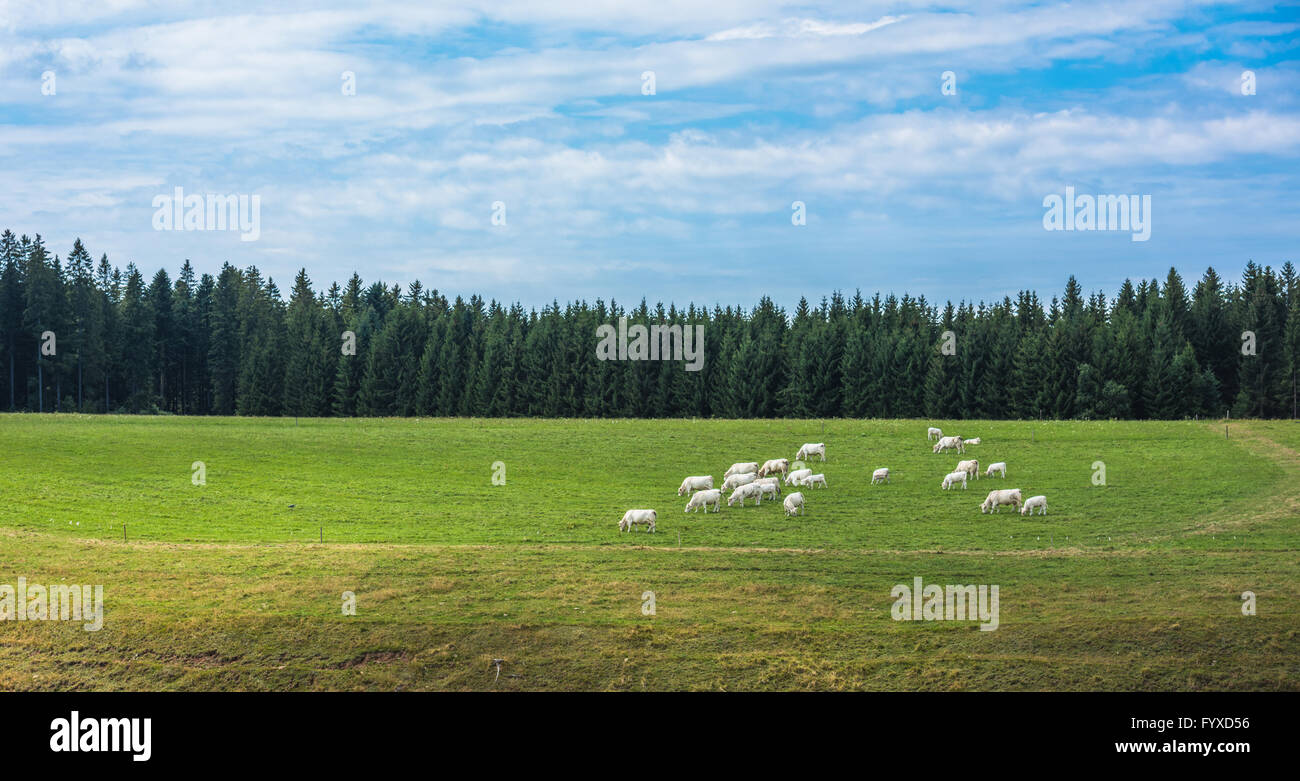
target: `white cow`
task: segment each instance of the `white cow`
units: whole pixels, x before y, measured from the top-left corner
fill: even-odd
[[[941,484],[941,488],[945,490],[949,490],[954,487],[957,483],[961,484],[963,489],[967,489],[967,483],[968,473],[964,471],[957,471],[946,475]]]
[[[779,473],[783,475],[789,472],[790,460],[783,458],[767,460],[758,471],[758,477],[764,477],[774,474]]]
[[[689,476],[684,479],[678,491],[678,496],[683,496],[698,490],[713,489],[713,479],[711,475],[707,476]]]
[[[1034,515],[1034,509],[1038,509],[1041,516],[1047,514],[1047,504],[1045,496],[1039,495],[1028,498],[1019,512],[1023,515],[1027,514]]]
[[[626,512],[619,524],[620,531],[631,531],[633,526],[638,525],[646,525],[649,532],[655,532],[656,528],[657,512],[652,509],[634,509]]]
[[[881,482],[889,482],[890,476],[890,470],[887,468],[881,468],[874,470],[871,481],[873,485]]]
[[[753,472],[745,472],[731,475],[725,479],[720,490],[729,491],[744,485],[755,482],[757,475]]]
[[[1001,505],[1010,505],[1014,508],[1019,508],[1022,503],[1022,498],[1021,489],[1017,489],[995,490],[990,492],[981,506],[982,513],[997,512]]]
[[[759,466],[757,462],[737,462],[727,469],[724,475],[724,479],[734,474],[750,472],[757,472]]]
[[[927,440],[937,439],[942,438],[943,435],[941,429],[934,427],[929,427],[927,433]]]
[[[973,479],[978,479],[979,471],[979,464],[978,460],[964,460],[959,462],[955,470],[967,473]]]
[[[760,492],[760,499],[770,494],[773,501],[780,496],[780,488],[779,483],[765,482],[756,482],[752,484],[758,487]]]
[[[825,454],[825,443],[805,443],[799,450],[796,456],[796,460],[801,460],[810,459],[814,455],[819,455],[824,463],[826,459]]]
[[[763,485],[751,482],[740,486],[733,491],[727,502],[729,506],[733,506],[738,500],[743,508],[745,499],[752,497],[756,499],[756,504],[761,504],[761,498]]]
[[[941,438],[933,448],[933,452],[937,454],[950,449],[956,449],[958,453],[964,453],[964,448],[963,441],[960,436],[947,436]]]
[[[757,479],[753,482],[757,484],[769,484],[776,487],[776,495],[781,496],[781,491],[780,484],[781,486],[780,478],[776,477],[766,477]]]
[[[803,480],[812,474],[812,470],[806,468],[789,472],[784,479],[784,484],[797,486],[802,484]]]
[[[977,445],[981,444],[981,439],[978,437],[972,438],[964,440],[964,444],[969,445]]]
[[[690,512],[695,511],[702,507],[707,515],[709,505],[713,505],[715,512],[720,512],[720,507],[722,491],[719,489],[711,489],[702,490],[694,494],[691,498],[686,507],[685,512]]]
[[[985,473],[986,476],[992,476],[995,472],[999,472],[1004,479],[1006,476],[1006,469],[1007,467],[1005,462],[996,462],[989,465]]]
[[[803,515],[804,499],[802,492],[793,492],[786,496],[783,503],[786,517],[792,514]]]
[[[803,485],[810,487],[814,487],[819,485],[822,487],[827,487],[826,479],[824,474],[815,474],[810,476],[803,481]]]

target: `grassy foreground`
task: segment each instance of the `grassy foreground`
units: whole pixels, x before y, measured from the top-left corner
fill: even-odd
[[[931,454],[923,421],[753,421],[282,420],[0,415],[0,583],[104,584],[106,617],[98,633],[71,622],[0,622],[0,690],[53,689],[1300,689],[1300,424],[1222,423],[937,422],[945,431],[984,439],[964,457],[1009,462],[1008,480],[981,480],[966,491],[940,491],[939,480],[961,457]],[[777,503],[685,516],[675,488],[686,474],[721,474],[732,461],[791,456],[804,441],[826,441],[828,489],[809,491],[806,517],[786,519]],[[891,620],[891,588],[920,576],[928,583],[1000,585],[1000,629],[982,633],[973,621],[902,622]],[[978,503],[995,486],[1048,495],[1049,516],[981,515]],[[659,509],[659,534],[618,534],[616,521],[630,506]],[[876,466],[892,468],[891,485],[868,485]],[[1258,597],[1258,616],[1241,615],[1241,593]],[[356,593],[356,616],[342,615],[344,591]],[[654,591],[655,615],[642,614],[645,591]],[[191,482],[195,461],[204,462],[205,485]],[[505,464],[505,485],[493,485],[494,462]],[[1093,485],[1097,462],[1104,464],[1105,485]],[[497,680],[492,658],[506,659]]]

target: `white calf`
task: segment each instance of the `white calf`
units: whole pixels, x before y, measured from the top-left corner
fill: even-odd
[[[754,483],[757,484],[771,485],[776,487],[776,495],[781,496],[780,478],[776,477],[767,477],[765,478],[760,478],[755,480]]]
[[[697,490],[713,489],[713,479],[710,474],[709,476],[691,476],[684,479],[678,491],[678,495],[682,496]]]
[[[759,488],[760,495],[760,499],[769,495],[774,500],[780,496],[780,488],[778,483],[762,482],[756,482],[752,484]]]
[[[634,509],[626,512],[619,524],[620,531],[631,531],[633,526],[638,525],[646,525],[649,532],[655,532],[656,528],[657,512],[652,509]]]
[[[783,504],[786,516],[793,514],[803,515],[804,499],[802,492],[793,492],[785,497]]]
[[[805,443],[799,450],[796,455],[796,460],[800,460],[811,459],[812,456],[819,455],[824,463],[826,459],[825,454],[825,443]]]
[[[951,449],[956,449],[958,453],[964,453],[964,448],[963,441],[960,436],[948,436],[940,438],[933,449],[933,453],[939,453]]]
[[[941,429],[934,427],[929,427],[927,433],[927,440],[936,439],[942,438],[943,435]]]
[[[695,511],[702,507],[707,515],[709,505],[713,505],[715,512],[720,512],[720,507],[722,491],[718,489],[711,489],[702,490],[694,494],[691,498],[686,507],[685,512],[690,512]]]
[[[813,474],[804,480],[803,485],[810,487],[814,487],[819,485],[822,487],[827,487],[826,479],[824,474]]]
[[[959,471],[967,473],[973,479],[978,479],[979,471],[979,462],[976,460],[963,460],[958,463],[955,471]]]
[[[754,482],[756,479],[756,474],[752,472],[734,474],[726,478],[722,485],[721,490],[726,491],[730,491],[741,486]]]
[[[969,445],[978,445],[982,443],[979,437],[975,437],[977,438],[972,438],[964,440],[964,444]]]
[[[1039,515],[1045,515],[1047,511],[1047,504],[1045,496],[1040,495],[1038,496],[1030,497],[1024,504],[1020,511],[1023,516],[1027,511],[1030,516],[1034,514],[1034,509],[1039,509]]]
[[[738,473],[757,472],[759,465],[755,462],[737,462],[727,469],[724,475],[724,479]]]
[[[1022,498],[1021,489],[1017,489],[995,490],[990,492],[981,506],[982,513],[997,512],[1001,505],[1010,505],[1014,508],[1019,508],[1022,503]]]
[[[881,468],[874,470],[871,482],[875,484],[882,482],[889,482],[890,476],[890,472],[888,468]]]
[[[1006,462],[995,462],[997,463],[990,464],[985,473],[986,476],[991,476],[996,472],[1000,473],[1001,477],[1006,478]]]
[[[812,470],[805,468],[789,472],[785,477],[784,484],[791,485],[801,485],[804,479],[812,474]]]
[[[783,475],[789,472],[789,460],[784,458],[774,459],[766,461],[758,471],[758,477],[765,477],[769,475],[779,473]]]
[[[751,482],[740,486],[733,491],[727,502],[729,506],[733,506],[738,500],[743,508],[745,499],[752,497],[756,499],[756,504],[761,504],[761,498],[763,485]]]
[[[948,491],[958,483],[962,485],[963,489],[967,489],[967,481],[968,473],[964,471],[956,471],[946,475],[941,484],[941,488]]]

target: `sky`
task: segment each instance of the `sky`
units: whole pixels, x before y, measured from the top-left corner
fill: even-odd
[[[1112,296],[1124,278],[1161,278],[1175,265],[1192,284],[1209,265],[1235,280],[1248,260],[1275,267],[1300,260],[1300,6],[1268,3],[1099,2],[791,3],[767,0],[554,1],[313,3],[0,0],[0,229],[43,235],[50,250],[66,257],[75,237],[116,264],[174,273],[188,257],[199,273],[255,265],[287,292],[299,267],[321,288],[357,272],[364,278],[539,307],[578,299],[752,305],[764,294],[786,307],[838,291],[924,295],[932,301],[995,301],[1025,288],[1058,295],[1068,276]],[[1045,198],[1075,194],[1150,196],[1150,236],[1134,242],[1133,231],[1046,230]],[[157,230],[159,196],[187,194],[257,197],[256,240],[236,230]]]

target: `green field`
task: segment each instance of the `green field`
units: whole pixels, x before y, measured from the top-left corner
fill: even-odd
[[[0,582],[104,584],[107,617],[99,633],[69,622],[0,622],[0,689],[1300,689],[1300,423],[1217,423],[1169,422],[522,420],[326,420],[0,415]],[[721,474],[731,462],[789,457],[806,441],[827,442],[826,489],[806,490],[806,516],[786,519],[778,502],[687,516],[675,489],[686,474]],[[902,622],[891,620],[891,587],[919,576],[935,584],[998,584],[1001,628],[982,633],[974,622]],[[1048,496],[1048,516],[982,515],[977,505],[994,486]],[[1009,462],[1008,476],[945,492],[938,482],[962,458]],[[924,433],[928,424],[984,440],[964,456],[932,454]],[[618,533],[617,520],[633,506],[659,510],[659,533]],[[892,469],[891,484],[870,486],[870,472],[881,465]],[[1258,616],[1241,615],[1241,593],[1258,596]],[[356,616],[341,614],[343,591],[356,593]],[[655,592],[656,615],[641,613],[644,591]],[[193,462],[204,462],[205,485],[192,484]],[[1104,463],[1106,485],[1093,485],[1094,462]],[[504,463],[505,485],[493,485],[494,462]],[[496,681],[492,658],[507,660]]]

